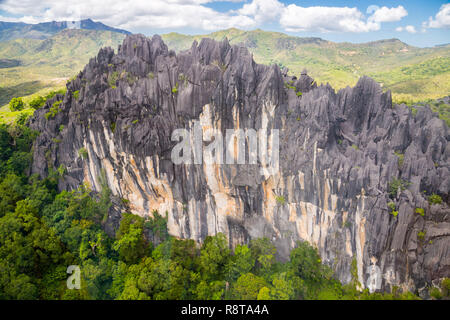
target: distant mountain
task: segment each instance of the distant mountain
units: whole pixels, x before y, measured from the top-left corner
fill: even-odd
[[[56,21],[34,24],[28,24],[20,22],[4,22],[0,21],[0,41],[7,41],[21,38],[24,39],[46,39],[65,29],[80,29],[93,30],[110,31],[125,34],[131,34],[127,31],[110,27],[100,22],[95,22],[89,19],[78,21]]]
[[[163,39],[170,49],[177,51],[185,50],[190,48],[194,40],[198,41],[203,38],[210,38],[220,41],[227,37],[231,44],[244,44],[253,54],[256,62],[264,64],[277,64],[281,67],[287,67],[291,74],[299,75],[303,69],[307,69],[308,73],[319,83],[329,83],[337,89],[355,85],[359,78],[364,75],[368,75],[382,84],[383,88],[392,90],[394,100],[399,101],[420,101],[426,99],[436,99],[447,95],[450,91],[450,46],[438,46],[431,48],[419,48],[411,46],[397,39],[390,39],[358,44],[352,43],[337,43],[318,38],[306,38],[291,36],[277,32],[269,32],[261,30],[245,31],[233,28],[209,34],[192,36],[173,33],[162,35]]]
[[[115,49],[121,44],[126,35],[122,33],[99,30],[92,30],[66,29],[45,40],[33,39],[17,39],[4,42],[0,42],[0,106],[6,104],[12,97],[29,95],[41,90],[49,89],[63,86],[67,79],[77,74],[92,57],[96,56],[101,47],[111,47]]]

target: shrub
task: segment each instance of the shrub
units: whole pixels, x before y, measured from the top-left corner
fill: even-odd
[[[172,93],[175,94],[178,92],[178,81],[175,86],[175,87],[172,88]]]
[[[439,195],[435,194],[431,194],[433,195],[429,196],[428,200],[430,205],[436,204],[440,204],[442,203],[442,199]]]
[[[450,278],[444,278],[441,283],[442,291],[443,296],[448,297],[449,297],[450,293]]]
[[[401,168],[403,166],[404,160],[404,154],[403,154],[399,152],[394,152],[395,154],[398,158],[398,166]]]
[[[9,103],[9,107],[11,111],[20,111],[24,109],[25,105],[21,97],[17,98],[12,98],[10,102]]]
[[[57,100],[59,101],[55,101],[52,106],[46,114],[45,113],[45,117],[48,121],[49,118],[53,118],[59,113],[60,109],[59,107],[62,102],[63,101]]]
[[[132,124],[134,124],[138,123],[138,119],[134,120],[133,119]]]
[[[359,148],[356,144],[352,144],[352,146],[351,147],[355,150],[359,150]]]
[[[391,210],[392,211],[394,211],[396,208],[396,206],[394,202],[390,202],[389,201],[388,206]]]
[[[65,126],[64,125],[60,125],[59,130],[61,132],[64,130]]]
[[[401,191],[404,191],[410,184],[410,182],[405,180],[399,179],[394,178],[389,184],[389,193],[391,197],[395,197],[397,194],[398,189],[400,188]]]
[[[79,149],[78,151],[79,157],[80,155],[83,159],[87,159],[88,155],[88,152],[86,148],[83,147]]]
[[[417,234],[417,238],[421,241],[423,241],[425,238],[426,232],[424,231],[419,231]]]
[[[415,209],[415,213],[416,213],[422,216],[423,217],[425,215],[424,210],[423,208],[417,208]]]
[[[52,91],[43,98],[46,100],[48,100],[52,98],[56,95],[58,94],[63,95],[65,95],[66,91],[66,89],[61,89],[57,91]]]
[[[438,300],[442,299],[442,295],[440,290],[438,288],[434,287],[435,288],[431,289],[430,294],[431,297]]]
[[[119,78],[119,75],[117,71],[115,71],[111,73],[108,78],[108,83],[110,87],[114,89],[115,87],[116,89],[116,83]]]
[[[110,124],[110,128],[113,133],[115,132],[116,124],[117,123],[113,122]]]
[[[276,199],[277,203],[281,204],[282,205],[286,204],[285,203],[285,200],[284,196],[277,196]]]
[[[397,217],[398,213],[398,211],[396,211],[396,206],[394,202],[390,202],[389,201],[388,206],[390,210],[390,214],[391,214],[395,217]]]
[[[298,97],[302,96],[302,92],[296,92],[296,94]]]
[[[77,100],[79,99],[79,90],[76,91],[75,90],[72,94],[76,101]]]
[[[41,96],[39,96],[30,101],[29,106],[30,104],[30,107],[36,110],[44,106],[46,100]]]
[[[150,72],[148,75],[148,76],[150,79],[154,79],[154,77],[155,77],[153,72]]]

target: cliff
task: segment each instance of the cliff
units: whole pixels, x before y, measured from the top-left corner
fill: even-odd
[[[154,209],[168,218],[169,232],[174,236],[202,241],[208,234],[225,233],[233,246],[257,237],[269,237],[277,246],[280,260],[286,258],[297,240],[306,240],[316,246],[324,262],[332,266],[341,281],[350,282],[352,262],[356,262],[361,287],[376,290],[388,290],[394,286],[421,292],[434,281],[450,276],[450,258],[449,245],[450,133],[447,125],[426,107],[418,108],[415,116],[405,105],[393,106],[389,92],[384,93],[377,83],[366,77],[361,78],[354,88],[346,88],[336,93],[329,85],[317,85],[309,76],[291,77],[277,67],[256,64],[247,49],[207,39],[178,54],[168,49],[158,35],[150,39],[140,35],[126,37],[117,54],[110,48],[102,49],[73,81],[67,84],[67,95],[56,97],[35,113],[30,125],[41,132],[34,145],[33,173],[47,176],[49,168],[65,167],[66,173],[60,184],[60,189],[72,189],[87,181],[96,192],[102,188],[97,178],[104,172],[110,189],[117,199],[125,199],[126,209],[118,200],[110,215],[110,224],[114,225],[120,217],[120,210],[127,210],[140,215],[151,215]],[[279,170],[269,173],[263,160],[253,164],[174,164],[170,155],[177,142],[170,139],[173,131],[180,128],[194,129],[198,119],[204,136],[208,129],[214,128],[226,135],[226,129],[279,130]],[[430,204],[428,196],[438,194],[445,200],[440,204]]]

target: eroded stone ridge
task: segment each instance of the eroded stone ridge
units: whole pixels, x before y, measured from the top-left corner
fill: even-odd
[[[383,93],[379,85],[369,77],[362,77],[354,88],[346,88],[336,93],[329,85],[318,85],[305,73],[296,79],[277,67],[256,64],[247,49],[208,39],[193,43],[191,49],[177,54],[169,50],[158,35],[150,39],[138,34],[126,37],[116,55],[111,48],[104,48],[67,87],[67,95],[56,97],[35,113],[31,126],[41,132],[34,146],[33,172],[46,176],[50,167],[65,166],[66,173],[60,184],[60,189],[72,189],[87,181],[97,192],[101,187],[97,178],[104,171],[110,188],[116,197],[129,200],[128,210],[139,215],[151,215],[154,209],[168,217],[169,230],[172,235],[201,241],[205,236],[222,232],[227,235],[232,245],[257,237],[267,236],[276,243],[280,257],[284,259],[297,240],[307,240],[318,248],[324,262],[333,267],[342,282],[349,282],[351,261],[356,261],[360,284],[372,291],[396,286],[419,290],[437,279],[450,276],[449,162],[450,150],[448,126],[426,107],[419,108],[415,117],[405,105],[393,106],[389,92]],[[171,141],[171,133],[178,128],[192,129],[194,121],[201,121],[203,131],[213,127],[225,133],[225,129],[280,129],[280,171],[274,175],[261,174],[261,163],[254,165],[174,165],[169,157],[176,142]],[[390,194],[390,184],[394,178],[404,180],[404,187]],[[427,196],[437,193],[444,199],[442,204],[429,205]],[[121,209],[118,203],[109,220],[116,223]],[[48,115],[53,102],[63,100],[54,114]],[[424,208],[424,215],[416,213],[416,208]]]

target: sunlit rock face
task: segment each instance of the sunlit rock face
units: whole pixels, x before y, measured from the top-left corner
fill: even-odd
[[[407,106],[393,106],[389,92],[383,93],[379,85],[369,78],[363,76],[354,88],[346,88],[336,93],[329,85],[318,85],[308,75],[302,74],[297,80],[275,66],[257,65],[245,48],[205,39],[178,55],[169,50],[158,35],[150,39],[140,35],[126,37],[117,54],[110,48],[103,49],[68,86],[67,95],[56,97],[35,113],[30,126],[41,132],[34,146],[33,172],[46,177],[49,167],[65,166],[66,173],[60,184],[60,189],[72,189],[85,182],[98,192],[101,188],[98,177],[104,172],[110,189],[116,197],[129,200],[127,207],[115,206],[110,218],[115,224],[121,209],[140,215],[151,215],[154,209],[168,217],[169,231],[173,236],[201,241],[207,236],[221,232],[227,235],[231,245],[248,242],[251,238],[268,237],[276,243],[280,259],[286,259],[297,240],[305,240],[317,247],[323,261],[332,267],[342,282],[349,282],[352,261],[356,262],[360,286],[372,291],[389,289],[393,286],[420,290],[433,280],[450,276],[449,160],[450,150],[448,126],[427,108],[419,108],[415,117]],[[171,141],[172,131],[180,128],[193,129],[198,120],[203,134],[209,129],[218,129],[224,136],[227,129],[279,130],[279,170],[267,174],[263,161],[256,164],[173,164],[171,151],[178,141]],[[389,184],[395,177],[409,182],[404,190],[399,189],[396,195],[389,195]],[[427,197],[433,193],[442,195],[443,204],[429,205]],[[57,99],[63,100],[55,117],[45,115]],[[391,214],[388,202],[394,202],[398,215]],[[422,207],[426,213],[422,216],[414,211]],[[82,157],[81,148],[87,150],[87,157]]]

